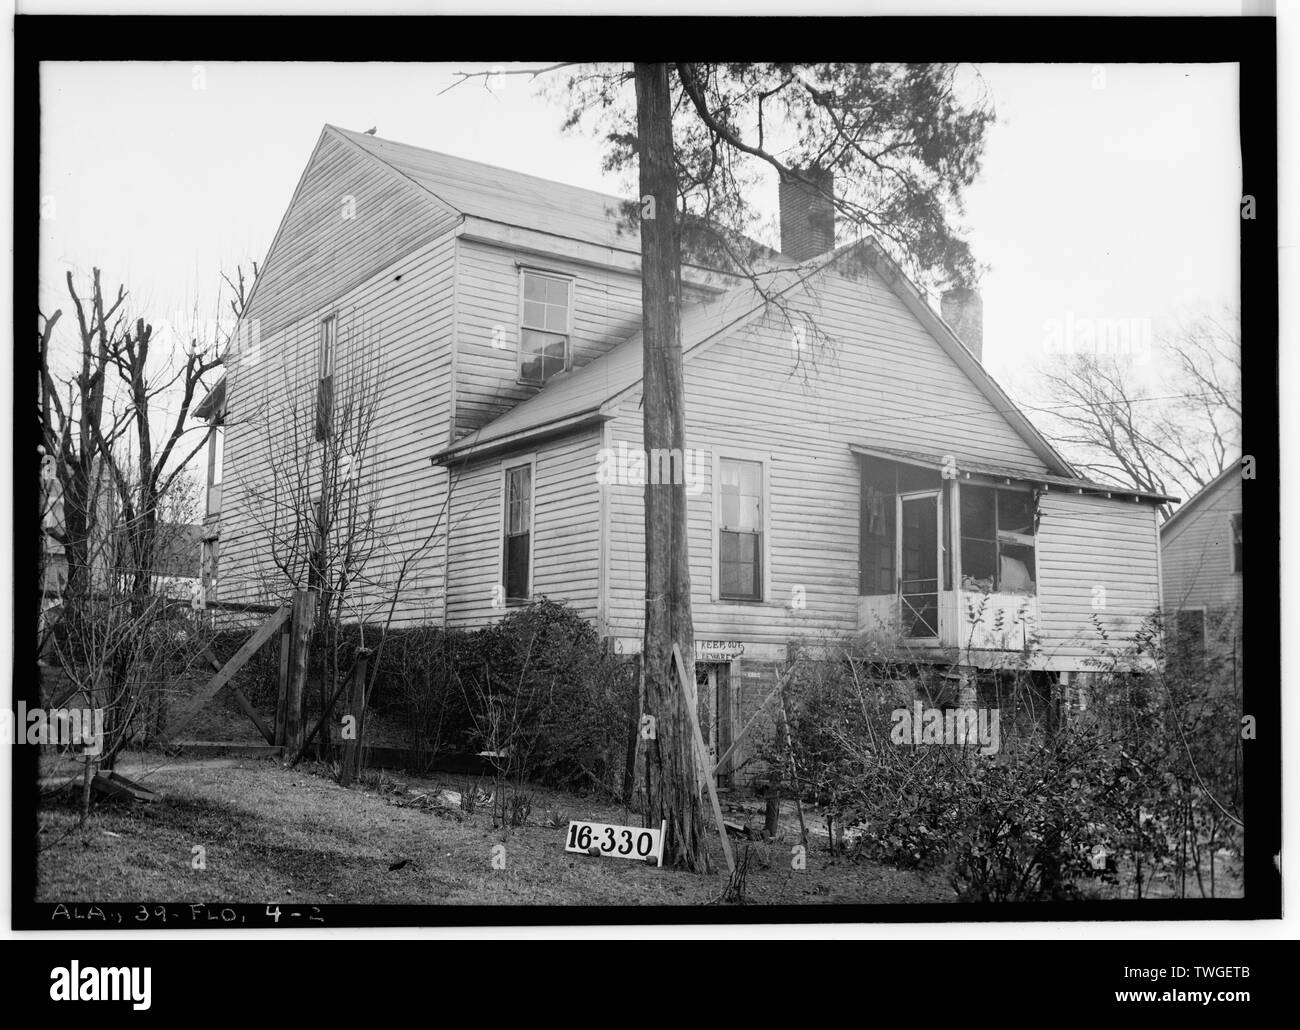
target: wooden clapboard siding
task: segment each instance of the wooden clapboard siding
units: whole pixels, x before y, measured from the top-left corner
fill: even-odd
[[[365,572],[379,583],[357,592],[361,615],[383,618],[402,560],[414,551],[420,555],[408,568],[395,615],[396,622],[437,621],[442,617],[444,540],[438,526],[443,518],[447,473],[430,465],[427,455],[445,440],[450,417],[451,340],[456,240],[447,234],[387,268],[327,306],[339,316],[336,368],[336,410],[357,370],[368,368],[378,383],[380,415],[372,431],[369,457],[358,456],[359,488],[368,499],[386,555],[372,559]],[[241,353],[228,372],[228,415],[218,597],[224,600],[264,599],[268,591],[278,597],[290,588],[273,561],[267,497],[274,479],[289,485],[295,478],[286,458],[287,439],[312,440],[321,309],[262,340],[256,363]]]
[[[1163,602],[1166,609],[1173,611],[1183,608],[1239,608],[1242,602],[1242,575],[1232,571],[1232,542],[1230,515],[1242,512],[1242,483],[1239,468],[1234,466],[1190,500],[1162,530]]]
[[[1029,472],[1044,471],[1041,460],[888,288],[874,276],[853,278],[829,271],[796,306],[808,312],[828,341],[805,328],[802,349],[796,353],[786,317],[776,312],[686,358],[687,445],[708,454],[751,451],[765,458],[769,484],[767,601],[761,605],[714,602],[712,460],[706,461],[704,490],[690,499],[693,607],[697,635],[780,644],[799,634],[857,629],[859,474],[850,444],[877,444],[951,454]],[[643,589],[642,500],[640,487],[610,487],[611,528],[608,614],[611,634],[634,637],[640,635]],[[640,447],[639,389],[624,400],[611,427],[611,439]],[[796,356],[817,360],[805,383],[794,369]],[[802,588],[803,609],[790,605],[796,588]]]
[[[294,195],[255,284],[244,322],[255,322],[263,336],[274,334],[306,313],[339,296],[454,225],[461,216],[436,201],[393,170],[372,159],[334,129],[325,128]],[[343,218],[345,196],[355,199],[355,217]]]
[[[632,272],[559,257],[546,258],[463,238],[458,265],[458,293],[455,422],[456,439],[479,428],[539,391],[537,387],[518,384],[517,354],[521,265],[574,278],[572,352],[574,369],[580,368],[637,332],[641,324],[640,277]],[[705,296],[704,291],[687,291],[689,301]],[[599,253],[596,248],[588,248],[594,258]]]
[[[1052,490],[1040,495],[1036,554],[1040,647],[1047,656],[1058,658],[1091,658],[1123,651],[1132,635],[1160,606],[1159,560],[1155,542],[1157,509],[1151,505]],[[1099,621],[1110,639],[1106,643],[1096,625]]]
[[[602,524],[600,494],[596,479],[601,432],[591,431],[541,445],[534,453],[533,594],[572,606],[586,618],[595,619],[598,613]],[[448,568],[448,624],[456,626],[479,625],[501,618],[505,609],[493,606],[494,590],[501,582],[501,553],[503,526],[503,468],[525,460],[519,455],[496,460],[487,460],[452,472],[451,535]]]

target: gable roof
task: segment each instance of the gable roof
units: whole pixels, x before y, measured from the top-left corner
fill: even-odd
[[[291,210],[324,139],[337,138],[376,163],[445,214],[524,229],[591,244],[640,256],[639,226],[624,224],[622,209],[628,198],[607,194],[326,124],[307,164],[261,266],[264,273],[277,246]],[[768,264],[791,268],[796,262],[751,240],[745,242],[758,248]],[[250,310],[263,277],[259,275],[251,289],[245,309]],[[207,415],[213,404],[205,398],[199,406]]]
[[[639,232],[623,224],[622,207],[624,199],[326,124],[320,140],[334,136],[369,156],[444,212],[572,239],[639,254]],[[773,251],[765,276],[774,277],[761,289],[751,280],[716,299],[683,308],[681,329],[683,357],[752,319],[767,306],[768,296],[802,291],[808,280],[847,253],[858,250],[939,344],[1053,473],[1073,481],[1081,478],[1010,399],[887,253],[868,237],[801,265]],[[613,404],[641,381],[642,335],[637,334],[577,371],[555,377],[543,390],[432,458],[443,464],[507,448],[522,440],[567,431],[580,424],[611,418]],[[198,409],[208,411],[218,402],[214,396],[201,402]],[[250,305],[259,284],[254,282]]]
[[[950,327],[926,302],[917,288],[873,238],[863,238],[797,267],[774,270],[762,288],[750,280],[717,299],[682,308],[681,323],[683,359],[689,361],[692,353],[747,323],[765,309],[770,295],[792,297],[804,291],[808,282],[843,257],[856,252],[903,302],[935,340],[1051,471],[1063,481],[1084,481],[1010,399]],[[611,418],[620,396],[641,383],[643,338],[640,332],[578,370],[553,378],[542,390],[432,457],[434,464],[448,464],[509,449],[525,440],[535,440]]]
[[[1186,522],[1186,514],[1201,507],[1209,497],[1217,493],[1233,476],[1241,474],[1241,463],[1237,461],[1230,464],[1213,479],[1175,511],[1159,528],[1162,542]]]
[[[325,132],[344,139],[406,180],[444,208],[462,216],[516,228],[521,228],[640,255],[639,218],[628,224],[622,212],[629,199],[528,174],[326,124]],[[741,238],[735,242],[754,247],[767,263],[790,267],[797,262],[753,240]]]

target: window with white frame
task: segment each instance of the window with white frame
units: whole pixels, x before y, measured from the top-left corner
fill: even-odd
[[[762,600],[764,596],[763,580],[764,528],[764,469],[761,461],[719,458],[718,511],[717,515],[719,598],[731,600]]]
[[[521,382],[542,386],[553,376],[568,369],[571,359],[572,279],[527,269],[521,269],[520,288],[519,378]]]
[[[532,522],[533,464],[529,462],[504,468],[503,556],[502,585],[507,600],[528,600],[531,592]]]
[[[1231,570],[1232,574],[1241,574],[1243,569],[1243,538],[1242,513],[1237,512],[1230,515],[1231,550],[1230,554]]]

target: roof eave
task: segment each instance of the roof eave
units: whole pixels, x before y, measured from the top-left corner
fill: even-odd
[[[608,421],[612,416],[598,407],[489,440],[462,442],[431,455],[431,464],[447,467],[459,465],[518,450],[523,446],[570,434]]]
[[[191,417],[198,419],[209,419],[220,409],[224,408],[227,381],[227,377],[224,372],[219,379],[198,404],[194,407]]]
[[[1183,522],[1185,514],[1199,508],[1204,500],[1230,479],[1233,474],[1240,474],[1240,461],[1232,462],[1212,480],[1192,496],[1166,520],[1160,528],[1162,538]]]
[[[1009,468],[998,468],[990,466],[962,468],[959,461],[957,468],[959,478],[966,479],[977,477],[991,481],[1000,480],[1038,485],[1047,492],[1071,492],[1096,496],[1131,498],[1136,502],[1159,504],[1176,502],[1177,498],[1156,493],[1091,481],[1076,477],[1046,476]],[[906,455],[889,448],[850,443],[849,448],[854,454],[866,455],[917,467],[943,469],[945,464],[938,459],[916,455]]]

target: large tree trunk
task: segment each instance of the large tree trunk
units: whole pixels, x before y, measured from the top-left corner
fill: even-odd
[[[647,826],[667,820],[664,862],[693,871],[709,870],[692,731],[684,704],[694,703],[692,626],[685,485],[681,467],[685,433],[680,322],[680,239],[676,216],[677,194],[671,119],[671,96],[667,65],[638,63],[635,67],[639,148],[644,356],[644,449],[651,468],[655,452],[666,449],[677,456],[669,483],[647,481],[645,488],[646,593],[643,654],[646,713],[656,718],[656,739],[646,741]],[[671,669],[674,642],[680,647],[690,683],[678,684]]]

